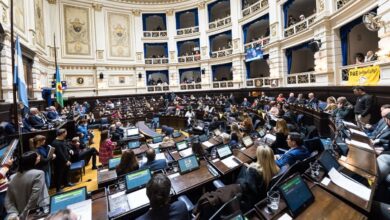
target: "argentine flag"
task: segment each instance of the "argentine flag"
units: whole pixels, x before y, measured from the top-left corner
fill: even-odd
[[[23,65],[22,54],[19,39],[18,35],[15,44],[15,55],[16,55],[15,59],[14,78],[14,84],[17,86],[18,90],[18,95],[19,101],[20,101],[25,105],[23,106],[29,107],[28,103],[27,88],[27,87],[24,76],[24,69]]]

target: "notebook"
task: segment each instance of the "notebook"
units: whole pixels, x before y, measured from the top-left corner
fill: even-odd
[[[85,186],[80,188],[57,194],[54,195],[50,197],[50,212],[51,214],[55,213],[60,210],[63,209],[67,208],[69,205],[81,202],[87,199],[87,190]]]
[[[144,187],[148,182],[151,178],[151,171],[148,169],[142,169],[130,173],[126,175],[126,190],[127,192],[131,192]]]
[[[194,170],[199,169],[199,164],[195,155],[191,155],[191,156],[186,157],[178,160],[179,170],[180,170],[180,174],[183,174],[188,173]]]

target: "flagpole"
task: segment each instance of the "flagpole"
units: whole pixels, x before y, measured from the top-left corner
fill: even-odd
[[[10,3],[11,28],[11,52],[12,68],[12,72],[13,80],[16,76],[14,75],[16,74],[15,69],[15,57],[14,59],[15,53],[14,33],[14,8],[13,0],[11,0]],[[14,80],[13,81],[13,104],[14,104],[13,108],[14,120],[15,130],[18,131],[19,129],[18,114],[16,94],[17,90],[16,85],[17,87],[15,80]]]

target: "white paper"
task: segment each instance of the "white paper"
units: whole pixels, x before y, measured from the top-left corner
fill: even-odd
[[[167,160],[164,153],[160,153],[156,154],[155,160],[156,158],[156,160],[161,159]]]
[[[223,163],[228,167],[231,168],[233,168],[239,165],[236,161],[233,160],[234,156],[229,156],[231,157],[228,157],[220,161]]]
[[[321,182],[321,184],[326,185],[324,186],[328,186],[331,180],[328,178],[326,177],[325,176]]]
[[[190,148],[188,148],[179,152],[180,156],[185,157],[186,157],[193,154],[192,149]]]
[[[109,171],[109,169],[103,169],[98,171],[100,172],[100,173]]]
[[[345,121],[342,121],[344,125],[352,127],[359,127],[355,124],[350,122]]]
[[[173,179],[174,178],[180,176],[180,173],[178,172],[173,174],[172,174],[168,176],[169,179]]]
[[[351,133],[357,134],[363,136],[363,137],[367,137],[367,134],[361,131],[354,129],[350,128],[349,131],[350,129]]]
[[[201,143],[208,148],[213,146],[214,144],[208,141],[204,141],[206,142]]]
[[[348,158],[342,155],[341,156],[339,159],[343,161],[346,161],[347,159]]]
[[[217,158],[211,161],[214,163],[217,162],[221,159]]]
[[[346,177],[339,172],[334,168],[332,168],[329,172],[328,174],[332,182],[338,186],[363,199],[367,201],[369,200],[371,193],[371,189],[370,189],[359,183]]]
[[[292,220],[292,217],[287,213],[286,213],[279,218],[277,219],[280,220]]]
[[[371,146],[366,143],[360,142],[361,141],[351,140],[346,140],[346,143],[357,147],[359,148],[366,149],[371,151],[375,151],[374,150]]]
[[[113,199],[123,195],[127,192],[123,191],[122,191],[117,193],[116,193],[109,196],[111,198],[109,199]]]
[[[276,136],[275,136],[271,134],[266,134],[264,137],[264,139],[268,139],[274,141],[276,140]]]
[[[68,209],[72,210],[79,218],[77,219],[84,220],[92,220],[92,203],[90,198],[89,200],[87,200],[73,204],[67,206]]]
[[[134,192],[128,194],[127,196],[129,205],[131,210],[140,207],[149,203],[149,200],[146,194],[146,188],[145,188],[138,190]]]
[[[157,143],[153,144],[154,143],[149,143],[148,146],[154,149],[159,148],[161,143]]]

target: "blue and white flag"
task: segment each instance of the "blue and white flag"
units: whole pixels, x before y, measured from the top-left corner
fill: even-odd
[[[25,105],[23,106],[29,107],[28,102],[27,87],[26,82],[24,76],[24,70],[22,56],[21,48],[19,40],[19,37],[17,36],[15,44],[15,52],[16,58],[15,56],[14,80],[14,84],[16,84],[18,89],[18,95],[19,101],[20,101]]]

